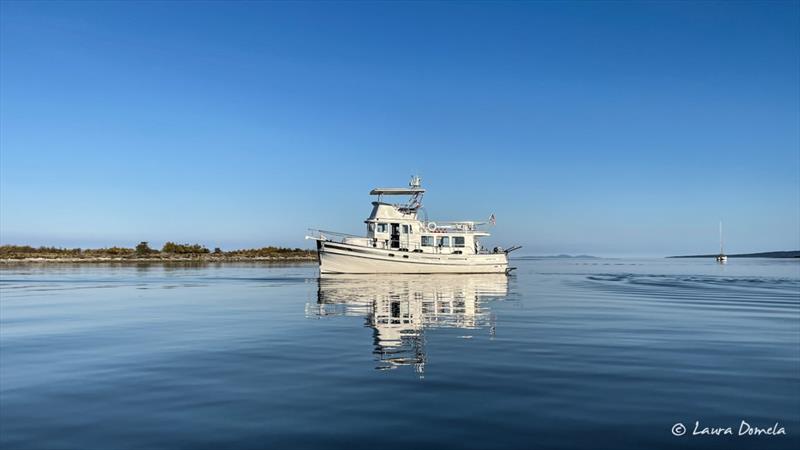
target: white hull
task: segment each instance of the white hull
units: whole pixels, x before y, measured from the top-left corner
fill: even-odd
[[[501,253],[460,255],[456,254],[442,254],[420,253],[380,249],[321,240],[317,240],[317,245],[321,274],[343,273],[354,274],[371,274],[384,273],[407,274],[452,273],[506,273],[508,268],[507,254]]]

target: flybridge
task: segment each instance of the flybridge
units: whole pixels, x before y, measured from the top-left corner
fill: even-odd
[[[376,188],[370,191],[370,195],[410,195],[419,196],[425,192],[425,188],[421,188],[421,178],[418,176],[412,176],[412,177],[407,188]]]
[[[371,190],[369,195],[414,195],[422,193],[425,193],[425,189],[417,187],[418,188],[376,188]]]
[[[409,187],[405,188],[375,188],[370,191],[370,195],[378,195],[378,202],[382,202],[383,195],[389,195],[393,196],[404,195],[410,195],[411,197],[406,205],[395,205],[402,213],[410,213],[414,212],[422,206],[421,202],[425,189],[421,187],[421,178],[418,176],[412,176]]]

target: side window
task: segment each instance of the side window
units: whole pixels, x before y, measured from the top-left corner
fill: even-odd
[[[429,247],[433,246],[434,243],[433,236],[421,236],[421,246],[425,246]]]
[[[409,233],[409,226],[404,224],[403,226],[402,224],[402,233],[407,234]]]
[[[439,239],[439,246],[442,247],[449,247],[450,245],[450,239],[448,236],[444,236]]]
[[[377,232],[382,233],[386,233],[387,231],[387,224],[385,223],[378,223],[377,226]]]
[[[369,223],[368,226],[368,231],[373,232],[375,231],[375,224],[373,223]]]
[[[457,237],[453,237],[453,246],[456,247],[464,247],[465,245],[465,238],[462,236],[455,236]]]

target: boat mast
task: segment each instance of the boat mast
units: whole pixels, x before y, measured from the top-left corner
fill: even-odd
[[[723,246],[723,239],[722,226],[722,222],[720,219],[719,225],[720,245],[720,255],[724,255]]]

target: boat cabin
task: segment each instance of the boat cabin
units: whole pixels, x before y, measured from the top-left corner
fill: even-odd
[[[478,223],[470,221],[439,223],[420,220],[418,214],[425,189],[419,187],[419,180],[415,177],[408,188],[374,188],[369,194],[378,196],[378,200],[372,202],[373,208],[369,217],[365,220],[367,232],[364,244],[373,248],[394,249],[403,252],[446,254],[477,254],[482,252],[479,238],[490,234],[476,229]],[[395,204],[383,201],[383,196],[396,196],[407,195],[411,196],[406,204]]]

